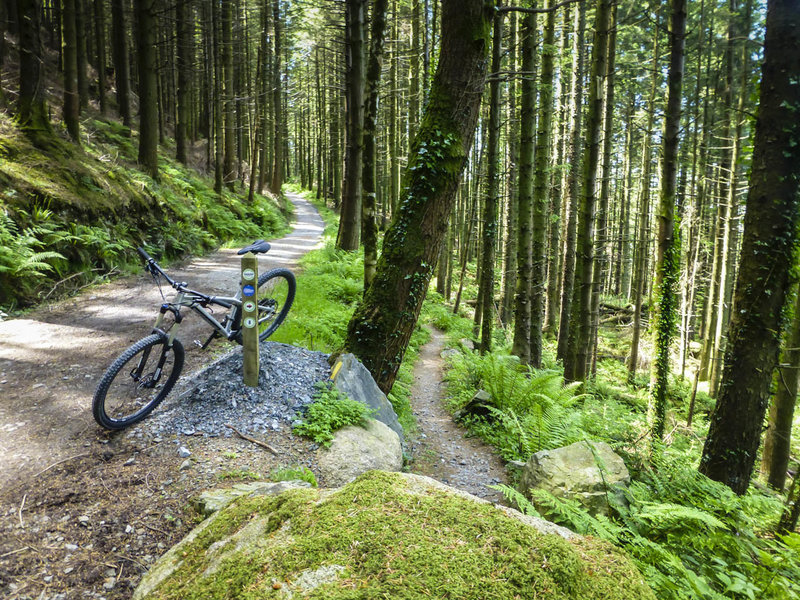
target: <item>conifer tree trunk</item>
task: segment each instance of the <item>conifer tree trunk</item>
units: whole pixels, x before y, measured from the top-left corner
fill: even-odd
[[[491,73],[495,74],[490,82],[487,160],[487,195],[484,202],[483,225],[483,246],[480,287],[480,296],[482,301],[481,354],[491,352],[494,318],[495,248],[497,237],[500,168],[499,163],[500,112],[500,88],[499,73],[501,66],[502,54],[503,14],[498,12],[494,18],[493,31]]]
[[[791,330],[787,336],[778,369],[776,371],[776,393],[772,400],[769,413],[769,425],[765,435],[762,453],[762,470],[767,473],[767,479],[770,486],[779,491],[783,491],[785,484],[790,455],[790,445],[794,411],[798,390],[798,379],[800,375],[800,293],[795,292],[796,296]]]
[[[756,125],[752,169],[745,219],[741,258],[734,296],[729,338],[719,395],[700,462],[700,472],[727,485],[737,494],[744,494],[748,488],[760,440],[761,428],[767,405],[771,376],[777,360],[781,322],[797,235],[797,224],[800,213],[800,122],[794,113],[800,106],[800,89],[795,76],[800,72],[800,15],[795,0],[769,0],[767,6],[766,34],[761,89],[771,92],[761,94]]]
[[[603,275],[610,263],[606,247],[608,239],[608,220],[610,188],[612,176],[612,150],[613,118],[615,98],[615,74],[617,23],[617,3],[612,2],[609,25],[610,30],[607,54],[605,93],[605,107],[603,121],[603,130],[602,175],[599,206],[597,216],[597,225],[596,248],[591,304],[591,330],[589,347],[592,367],[590,371],[593,375],[596,371],[596,350],[598,339],[600,304],[600,297],[604,287]]]
[[[571,93],[572,99],[572,129],[570,133],[571,142],[569,183],[567,215],[565,225],[565,250],[563,259],[563,277],[561,287],[561,304],[557,348],[557,358],[566,361],[575,272],[578,199],[580,181],[583,133],[582,128],[583,112],[582,105],[584,70],[584,39],[586,12],[586,2],[579,2],[578,6],[573,44],[573,56]]]
[[[138,163],[153,178],[158,178],[158,139],[159,121],[157,81],[158,73],[156,50],[157,23],[156,16],[156,0],[135,0],[137,52],[137,60],[139,79],[140,133],[138,155]]]
[[[682,86],[684,67],[684,54],[686,19],[686,0],[672,0],[669,34],[670,44],[670,58],[668,80],[668,94],[665,119],[660,201],[657,214],[658,232],[656,271],[654,286],[657,296],[654,313],[655,355],[653,381],[651,388],[651,435],[654,441],[663,439],[666,415],[668,378],[670,365],[670,347],[677,318],[677,282],[679,274],[679,264],[680,248],[675,237],[676,187]]]
[[[63,117],[66,128],[70,136],[75,143],[80,143],[79,119],[80,115],[80,101],[78,89],[77,71],[78,71],[77,55],[76,0],[62,0],[63,43],[62,48],[64,84]]]
[[[536,15],[527,14],[523,17],[520,32],[520,39],[522,46],[522,71],[527,74],[521,81],[520,116],[520,143],[518,205],[517,279],[516,286],[512,353],[518,356],[523,364],[529,364],[531,359],[530,333],[531,329],[531,305],[530,301],[532,268],[532,210],[534,145],[535,111],[535,81],[531,75],[534,63]]]
[[[74,0],[75,6],[76,56],[76,73],[77,87],[79,99],[79,113],[88,107],[89,93],[88,77],[87,38],[88,31],[86,25],[86,3],[92,0]]]
[[[349,324],[346,347],[360,358],[385,393],[391,389],[421,308],[456,195],[461,173],[471,146],[486,75],[490,25],[494,10],[491,4],[482,0],[443,0],[441,51],[429,99],[403,180],[403,197],[397,214],[386,234],[375,278]]]
[[[233,192],[235,188],[236,174],[235,162],[236,156],[236,131],[235,108],[234,78],[233,39],[232,31],[233,25],[233,6],[234,0],[221,0],[221,37],[223,97],[224,147],[223,170],[223,183]]]
[[[285,120],[282,107],[281,57],[283,41],[282,26],[280,11],[279,0],[273,0],[274,52],[273,71],[272,75],[273,83],[272,89],[274,110],[273,159],[272,177],[270,186],[270,190],[275,194],[280,195],[284,177],[284,171],[283,167],[284,155],[283,151],[285,139],[284,128]]]
[[[187,134],[189,115],[189,103],[191,72],[192,65],[189,60],[190,53],[191,35],[193,20],[191,10],[187,10],[187,4],[183,1],[178,1],[175,6],[176,25],[177,65],[178,76],[177,89],[177,118],[175,130],[176,152],[176,157],[179,162],[187,164]]]
[[[590,78],[586,137],[588,142],[586,158],[583,165],[581,200],[578,218],[578,238],[576,244],[577,254],[567,349],[564,358],[564,376],[566,381],[582,381],[586,379],[589,348],[591,337],[591,307],[592,269],[594,258],[594,225],[597,188],[597,170],[599,162],[600,138],[603,102],[602,86],[605,78],[608,36],[608,24],[612,0],[597,0],[595,30]]]
[[[566,205],[562,198],[564,179],[560,171],[554,170],[552,178],[551,208],[547,294],[546,331],[553,335],[557,334],[560,311],[560,289],[562,260],[561,245],[561,231],[564,221],[562,213]],[[557,149],[554,155],[556,163],[560,166],[565,163],[565,154],[567,150],[566,135],[569,110],[569,96],[567,85],[568,65],[563,64],[558,82],[560,89],[560,104],[559,113],[561,121],[557,138]],[[571,5],[567,5],[564,11],[559,53],[562,58],[566,56],[568,45],[571,16]]]
[[[25,133],[38,145],[45,145],[52,137],[52,128],[49,120],[45,94],[44,75],[42,71],[43,51],[40,36],[40,22],[41,4],[40,0],[17,0],[17,12],[19,19],[19,95],[17,103],[17,121]]]
[[[537,369],[542,367],[542,335],[546,294],[545,243],[547,232],[548,204],[548,186],[551,151],[550,147],[553,108],[553,86],[555,55],[554,39],[556,14],[553,8],[554,0],[548,0],[547,7],[550,11],[546,14],[546,23],[544,32],[539,92],[539,111],[532,202],[532,247],[531,272],[530,365]]]
[[[634,297],[634,318],[631,348],[628,365],[628,383],[633,384],[638,365],[639,345],[641,334],[642,309],[645,285],[647,258],[649,216],[650,206],[651,164],[651,144],[655,110],[651,109],[655,104],[656,92],[658,88],[659,32],[657,26],[654,31],[653,56],[653,76],[648,105],[648,116],[642,148],[642,181],[640,194],[639,215],[639,220],[633,289]]]
[[[374,277],[377,260],[377,234],[376,211],[377,184],[376,163],[376,149],[378,100],[386,23],[387,0],[377,0],[373,3],[369,58],[366,75],[366,101],[364,119],[362,219],[362,238],[364,246],[364,285],[365,289],[370,285]]]
[[[513,315],[513,303],[517,277],[517,241],[518,215],[517,166],[519,159],[519,139],[517,135],[519,124],[516,107],[517,83],[517,78],[512,78],[508,85],[507,126],[508,153],[507,176],[507,182],[506,186],[508,199],[504,256],[503,298],[500,318],[503,325],[511,322]],[[509,20],[509,36],[508,71],[513,73],[516,69],[517,41],[517,13],[512,11]]]
[[[341,214],[336,247],[343,250],[354,251],[358,249],[360,242],[360,228],[363,159],[364,97],[364,31],[366,0],[346,0],[346,117],[347,121],[346,138],[345,172],[343,186]]]
[[[105,6],[103,0],[94,0],[94,18],[95,32],[97,55],[96,54],[98,77],[98,100],[101,115],[105,115],[108,109],[106,91],[107,84],[106,75],[106,35]]]
[[[130,86],[130,72],[127,39],[127,31],[125,15],[125,4],[123,0],[111,0],[112,18],[112,54],[114,66],[115,83],[117,91],[116,96],[119,114],[125,127],[131,128]]]
[[[396,210],[399,194],[399,164],[398,155],[399,151],[398,134],[398,77],[397,73],[398,51],[398,23],[397,0],[392,0],[392,50],[390,60],[389,87],[389,113],[388,117],[389,125],[389,175],[390,179],[389,188],[389,201],[390,211],[393,217]]]

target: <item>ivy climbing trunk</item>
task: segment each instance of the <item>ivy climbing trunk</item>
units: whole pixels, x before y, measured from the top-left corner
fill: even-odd
[[[471,147],[486,76],[493,4],[485,0],[443,0],[441,51],[427,106],[403,178],[403,191],[396,216],[386,234],[374,281],[349,323],[346,347],[360,358],[384,392],[391,390],[419,314],[454,203],[462,171]]]
[[[686,19],[686,0],[673,0],[669,31],[670,47],[670,58],[668,80],[668,95],[665,119],[660,201],[657,214],[658,230],[656,273],[654,285],[657,295],[654,314],[655,352],[653,379],[651,390],[651,436],[654,441],[662,441],[665,425],[670,354],[670,347],[677,319],[677,286],[679,274],[680,247],[675,237],[676,188],[682,87],[684,68],[684,54]]]
[[[800,108],[800,89],[795,76],[800,72],[800,13],[796,9],[796,0],[770,0],[767,5],[767,15],[761,89],[770,91],[761,95],[755,133],[752,169],[744,223],[743,242],[737,282],[735,287],[729,337],[718,400],[711,421],[700,464],[700,472],[725,484],[738,494],[744,494],[748,488],[760,441],[762,425],[768,401],[771,376],[777,360],[782,318],[791,267],[794,263],[800,198],[800,122],[795,115]]]

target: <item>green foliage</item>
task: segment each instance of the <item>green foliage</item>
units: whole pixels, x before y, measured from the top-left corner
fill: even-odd
[[[300,262],[302,271],[298,276],[298,292],[289,318],[270,339],[275,341],[299,345],[327,352],[334,352],[343,349],[348,323],[356,305],[361,298],[363,289],[363,257],[357,253],[336,250],[332,241],[328,240],[325,247],[308,253]]]
[[[678,454],[656,457],[653,468],[643,472],[626,493],[628,503],[615,505],[616,517],[590,516],[577,501],[558,498],[542,490],[532,491],[535,502],[544,517],[584,535],[591,535],[625,548],[660,599],[676,599],[769,598],[780,599],[800,597],[800,537],[795,534],[776,539],[758,535],[758,523],[774,523],[780,508],[780,502],[753,493],[739,498],[728,488],[701,475]],[[516,494],[513,499],[524,511],[528,506]]]
[[[257,195],[253,203],[248,203],[245,195],[231,193],[215,194],[211,182],[165,156],[160,157],[160,180],[156,182],[141,172],[136,164],[136,151],[127,129],[112,121],[88,121],[87,142],[80,151],[66,144],[64,152],[55,157],[35,148],[0,112],[0,135],[3,139],[3,158],[0,162],[0,305],[5,309],[30,305],[46,297],[76,289],[98,277],[124,269],[127,264],[141,265],[135,247],[143,244],[160,259],[170,259],[207,251],[229,241],[248,242],[255,238],[276,236],[288,228],[275,199]]]
[[[293,431],[296,435],[302,435],[325,447],[329,447],[334,437],[334,432],[348,425],[354,425],[365,426],[367,418],[373,413],[368,407],[344,395],[331,385],[320,384],[318,393],[315,397],[313,402],[306,410],[303,422],[294,426]]]
[[[302,465],[298,466],[289,466],[273,469],[270,474],[270,479],[275,482],[286,481],[303,481],[308,483],[313,487],[317,487],[318,483],[314,474],[308,467]]]
[[[454,358],[446,375],[451,409],[456,410],[465,407],[478,388],[487,391],[492,398],[486,407],[489,412],[489,417],[467,417],[466,422],[470,430],[498,448],[503,457],[509,460],[527,460],[531,454],[543,449],[559,447],[585,438],[586,434],[582,428],[579,413],[569,409],[583,397],[576,395],[577,384],[564,385],[562,376],[557,371],[537,370],[520,366],[516,357],[491,353],[483,356],[469,353]]]

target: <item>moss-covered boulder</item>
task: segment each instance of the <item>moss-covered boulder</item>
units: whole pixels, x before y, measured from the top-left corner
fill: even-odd
[[[530,599],[638,600],[655,598],[634,566],[621,552],[596,540],[574,536],[564,537],[540,531],[535,522],[511,510],[504,510],[421,476],[371,471],[342,488],[331,490],[293,489],[274,497],[241,497],[213,515],[163,557],[143,579],[133,599],[298,598],[325,599],[388,598]]]

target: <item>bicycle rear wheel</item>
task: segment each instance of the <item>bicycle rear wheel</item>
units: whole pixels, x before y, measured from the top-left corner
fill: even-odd
[[[182,344],[176,339],[169,348],[167,337],[162,334],[153,334],[137,342],[116,359],[102,377],[93,399],[93,415],[98,424],[108,429],[119,430],[144,419],[166,396],[170,392],[181,372],[184,360],[184,350]]]
[[[277,328],[281,325],[290,309],[294,299],[296,290],[296,281],[292,272],[284,268],[278,268],[259,275],[258,286],[258,314],[259,340],[263,341],[273,334]]]

